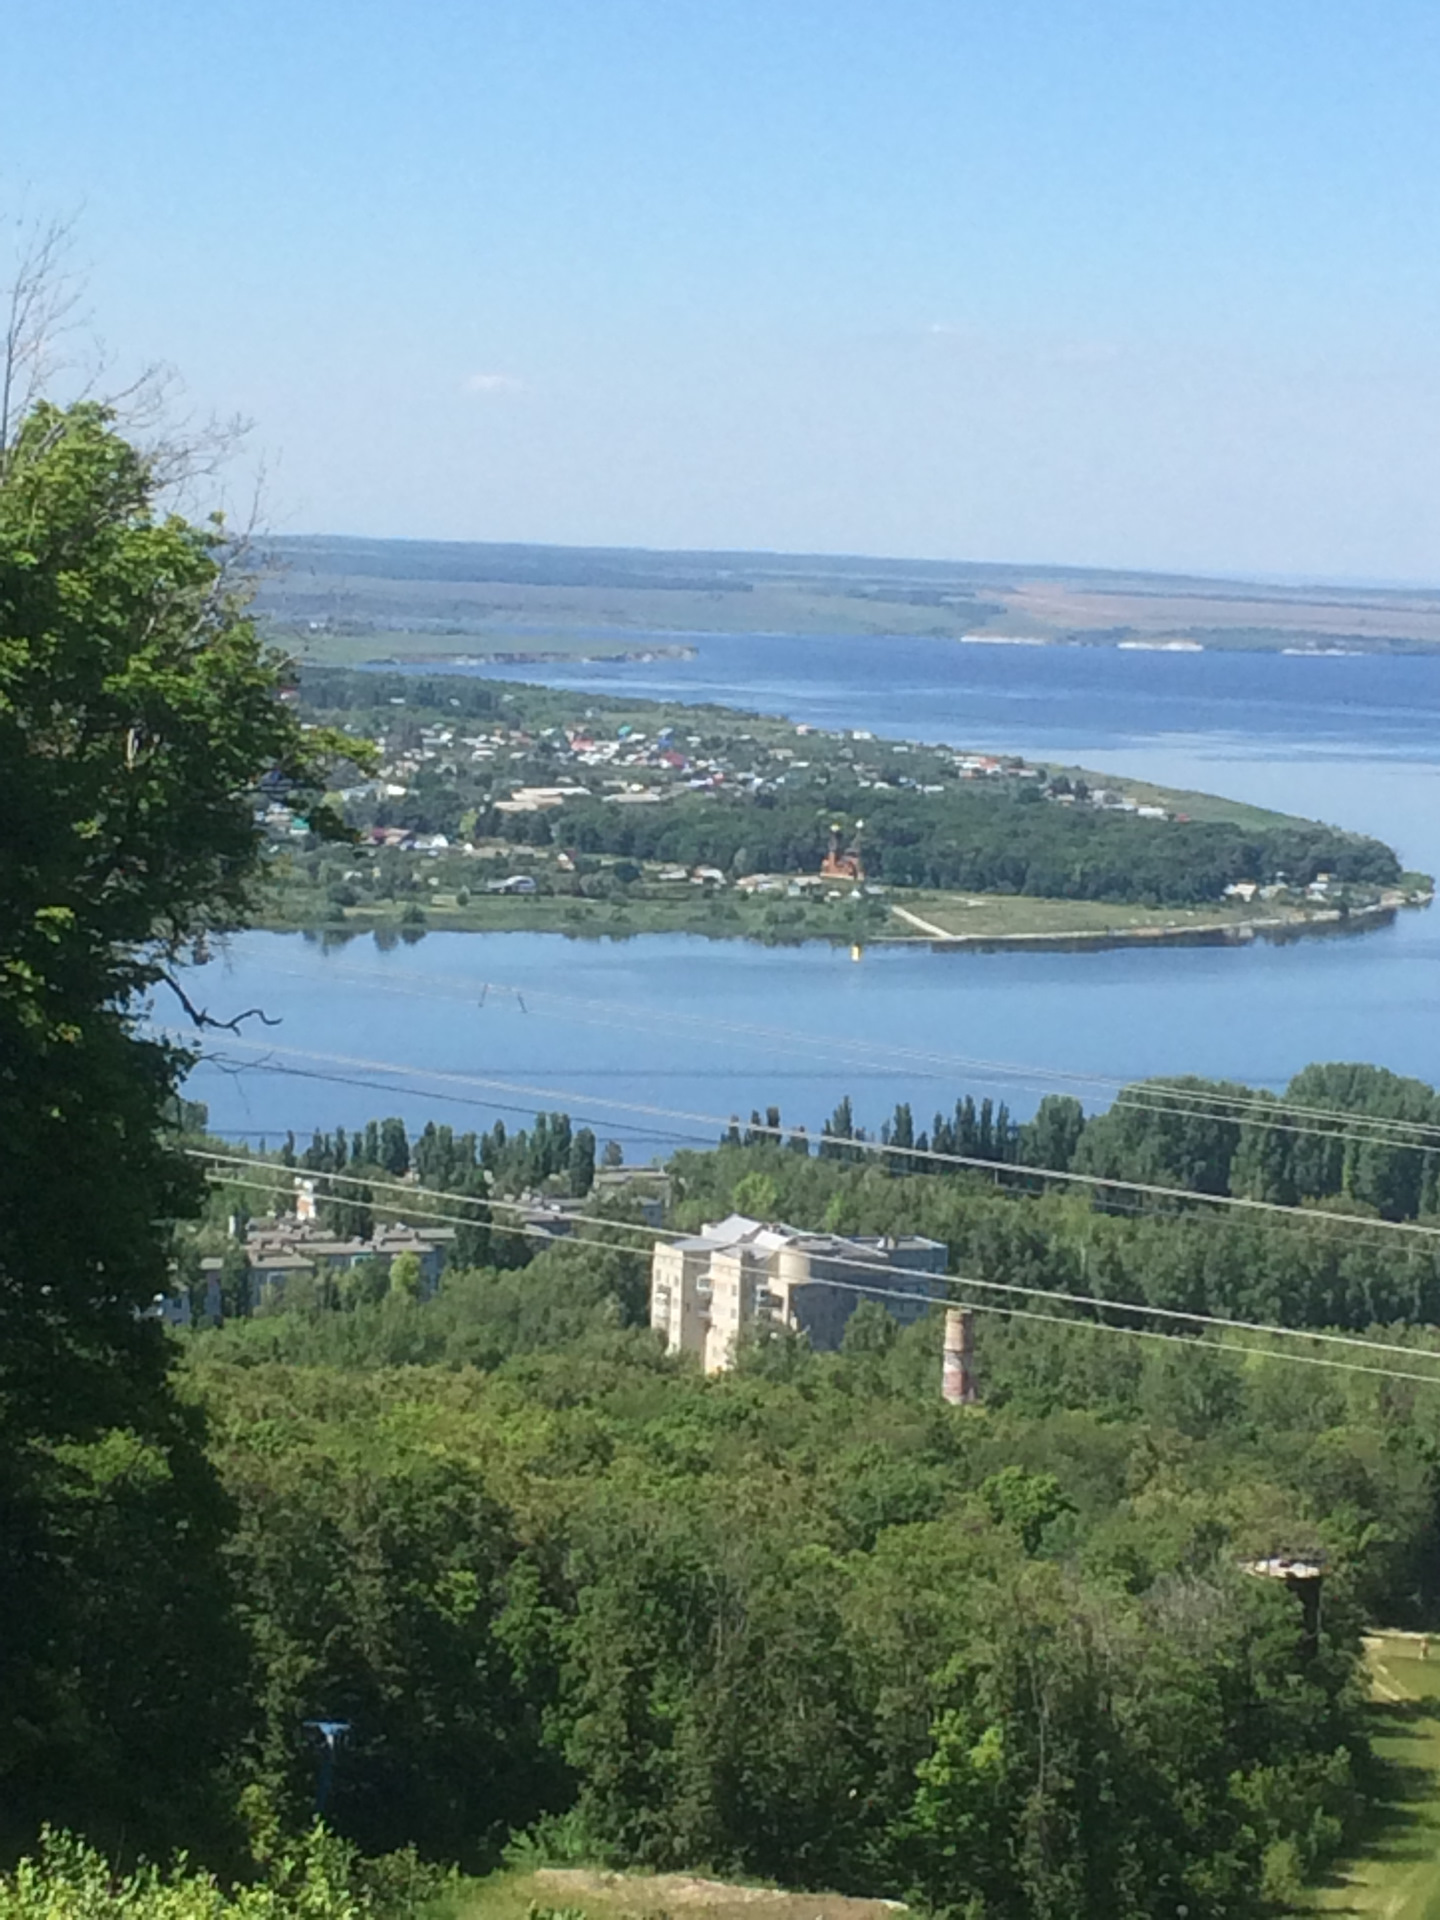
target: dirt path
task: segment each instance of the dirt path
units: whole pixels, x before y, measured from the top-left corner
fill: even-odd
[[[947,941],[954,941],[958,936],[900,906],[892,904],[892,913],[898,918],[926,934]]]

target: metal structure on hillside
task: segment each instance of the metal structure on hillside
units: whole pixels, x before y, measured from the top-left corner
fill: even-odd
[[[1299,1600],[1302,1610],[1307,1651],[1314,1653],[1318,1647],[1321,1624],[1321,1612],[1326,1563],[1324,1553],[1314,1552],[1302,1556],[1285,1553],[1242,1563],[1242,1570],[1253,1576],[1279,1581]]]

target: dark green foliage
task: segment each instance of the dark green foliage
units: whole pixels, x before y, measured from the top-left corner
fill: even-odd
[[[475,1860],[555,1786],[535,1732],[540,1700],[524,1695],[506,1640],[532,1634],[526,1577],[510,1577],[517,1548],[480,1475],[453,1458],[428,1460],[408,1448],[368,1449],[348,1463],[311,1448],[233,1456],[232,1483],[243,1517],[232,1548],[244,1568],[244,1611],[263,1649],[268,1675],[258,1762],[276,1802],[294,1824],[302,1823],[313,1792],[313,1760],[298,1736],[302,1721],[319,1711],[349,1721],[353,1729],[337,1768],[330,1817],[374,1852],[421,1838],[432,1858]]]
[[[1086,1123],[1072,1162],[1082,1171],[1291,1205],[1308,1201],[1334,1203],[1396,1221],[1440,1212],[1440,1097],[1426,1084],[1368,1065],[1330,1064],[1307,1067],[1280,1096],[1236,1084],[1188,1078],[1142,1082],[1124,1089],[1108,1112]]]
[[[234,1516],[202,1451],[203,1421],[153,1386],[126,1425],[114,1424],[84,1440],[8,1440],[2,1483],[4,1526],[0,1533],[0,1591],[5,1595],[0,1762],[0,1850],[26,1844],[46,1821],[74,1826],[113,1849],[198,1847],[222,1856],[230,1840],[220,1788],[233,1767],[249,1720],[250,1651],[235,1620],[233,1591],[219,1556]]]
[[[1250,1098],[1249,1089],[1232,1083],[1211,1083],[1188,1076],[1177,1080],[1149,1082],[1124,1089],[1108,1112],[1088,1122],[1073,1159],[1078,1171],[1183,1187],[1206,1193],[1223,1194],[1230,1190],[1230,1169],[1239,1139],[1240,1122],[1235,1103]]]
[[[571,1143],[568,1172],[571,1197],[583,1198],[589,1194],[594,1184],[596,1153],[596,1142],[594,1134],[590,1129],[581,1127],[574,1134]]]
[[[399,1119],[389,1118],[381,1124],[379,1138],[379,1162],[386,1172],[397,1178],[409,1171],[410,1165],[409,1143],[403,1123]]]
[[[562,1816],[590,1858],[914,1896],[953,1913],[1170,1915],[1179,1900],[1215,1918],[1267,1912],[1267,1889],[1332,1848],[1356,1807],[1355,1599],[1367,1585],[1392,1611],[1433,1533],[1429,1454],[1435,1411],[1418,1433],[1370,1382],[1332,1384],[1321,1402],[1289,1394],[1278,1366],[1226,1360],[1183,1408],[1176,1385],[1195,1356],[1109,1351],[1086,1329],[985,1328],[986,1412],[946,1411],[935,1396],[936,1332],[928,1327],[707,1382],[664,1364],[646,1338],[607,1332],[603,1317],[492,1352],[492,1371],[250,1366],[230,1336],[195,1349],[197,1380],[216,1411],[218,1460],[244,1515],[235,1550],[256,1638],[270,1672],[263,1779],[298,1807],[308,1776],[289,1729],[309,1698],[356,1718],[339,1821],[368,1847],[413,1837],[425,1850],[482,1860],[501,1823]],[[1245,1556],[1303,1546],[1334,1556],[1321,1644],[1310,1651],[1298,1602],[1238,1570]],[[453,1340],[504,1276],[475,1276],[404,1317],[447,1319]],[[314,1362],[329,1339],[322,1321],[292,1355]],[[545,1254],[581,1277],[583,1249]],[[1091,1411],[1096,1379],[1108,1378],[1108,1407]]]
[[[1301,887],[1325,871],[1341,882],[1394,885],[1401,871],[1394,852],[1377,841],[1307,822],[1248,828],[1221,822],[1142,820],[1130,813],[1040,804],[1030,783],[1010,794],[963,783],[921,802],[909,793],[854,789],[832,783],[821,806],[812,798],[768,793],[762,805],[746,798],[691,794],[654,808],[619,808],[578,801],[565,810],[566,843],[584,853],[732,868],[742,850],[750,871],[816,873],[826,851],[831,815],[864,814],[866,872],[871,880],[901,886],[1164,905],[1217,901],[1235,881],[1271,881],[1279,872]]]
[[[1429,1086],[1370,1065],[1313,1065],[1294,1078],[1284,1095],[1242,1128],[1231,1176],[1235,1192],[1284,1202],[1337,1197],[1395,1220],[1440,1213],[1440,1098]],[[1315,1111],[1301,1114],[1286,1111],[1289,1102]]]
[[[1086,1122],[1081,1103],[1072,1096],[1046,1095],[1042,1099],[1032,1120],[1021,1127],[1021,1159],[1025,1164],[1068,1171],[1073,1165]]]
[[[321,803],[329,737],[306,733],[278,695],[283,663],[263,647],[227,571],[224,532],[164,512],[150,463],[117,435],[104,408],[37,406],[0,454],[0,1083],[0,1679],[0,1846],[23,1838],[43,1815],[74,1818],[116,1843],[217,1845],[226,1823],[219,1759],[237,1753],[244,1669],[215,1552],[225,1512],[200,1451],[200,1425],[171,1401],[161,1329],[140,1314],[165,1284],[171,1219],[197,1210],[202,1185],[169,1134],[184,1056],[136,1031],[137,1000],[252,902],[258,880],[256,803],[263,795],[289,801],[322,833],[336,829]]]
[[[1048,1526],[1074,1508],[1054,1475],[1030,1473],[1017,1466],[1009,1466],[983,1481],[978,1492],[982,1501],[995,1521],[1012,1529],[1029,1555],[1037,1552]]]

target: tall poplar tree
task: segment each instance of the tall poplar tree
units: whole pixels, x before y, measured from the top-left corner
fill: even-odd
[[[321,810],[328,739],[303,731],[282,695],[283,660],[264,643],[227,568],[228,540],[219,521],[196,525],[164,509],[157,469],[96,403],[64,408],[32,405],[0,450],[0,1712],[0,1843],[40,1817],[67,1819],[155,1845],[174,1823],[200,1831],[199,1805],[224,1728],[224,1674],[202,1669],[227,1658],[214,1549],[222,1520],[208,1499],[192,1424],[167,1387],[165,1338],[143,1309],[166,1287],[169,1223],[198,1206],[200,1179],[168,1138],[166,1122],[190,1056],[143,1026],[146,1002],[172,982],[190,1026],[207,1018],[186,996],[179,969],[248,908],[260,875],[259,797],[287,798],[323,832],[337,829]]]

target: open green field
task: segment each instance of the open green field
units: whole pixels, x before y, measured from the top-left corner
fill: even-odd
[[[291,629],[316,659],[339,663],[418,650],[428,655],[556,646],[565,635],[626,646],[696,634],[983,637],[1100,645],[1181,643],[1212,649],[1327,651],[1422,651],[1440,644],[1440,596],[1428,591],[1295,586],[1075,569],[766,553],[679,553],[302,537],[273,542],[274,567],[261,582],[260,607],[276,626]]]
[[[1315,1896],[1312,1912],[1387,1920],[1440,1920],[1440,1638],[1424,1659],[1421,1636],[1388,1632],[1367,1640],[1372,1681],[1371,1732],[1376,1754],[1386,1769],[1388,1790],[1365,1850]]]
[[[1072,779],[1083,779],[1090,788],[1119,786],[1137,804],[1161,805],[1170,813],[1202,821],[1226,821],[1244,828],[1260,828],[1286,818],[1281,812],[1217,794],[1167,787],[1128,776],[1102,773],[1091,769],[1043,762],[1046,772],[1051,775],[1065,773]]]
[[[1011,895],[983,895],[918,891],[894,895],[891,910],[899,925],[893,930],[924,935],[914,921],[924,921],[941,936],[989,939],[1061,939],[1072,936],[1158,936],[1214,929],[1236,932],[1250,922],[1282,918],[1274,909],[1258,911],[1212,904],[1196,907],[1157,907],[1102,901],[1079,901]],[[1282,916],[1303,927],[1307,920],[1302,912]]]

